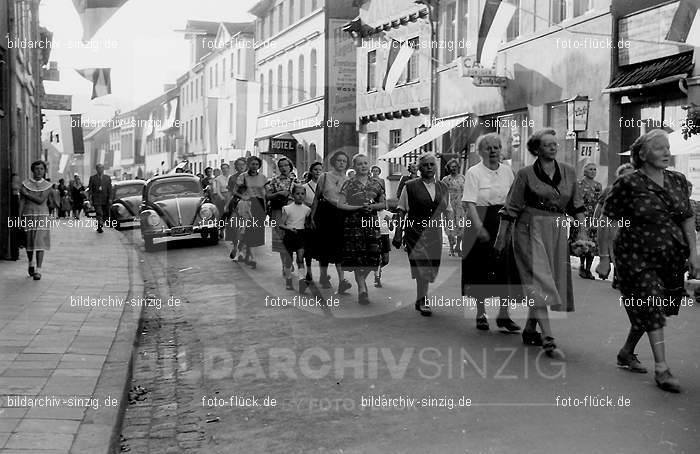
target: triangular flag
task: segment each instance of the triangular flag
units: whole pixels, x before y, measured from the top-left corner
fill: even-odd
[[[97,32],[109,19],[127,0],[73,0],[74,5],[80,17],[81,23],[83,27],[83,35],[82,40],[85,42],[90,40]]]
[[[392,38],[387,65],[387,70],[383,81],[382,88],[389,93],[391,93],[395,87],[401,75],[413,54],[414,49],[405,42],[401,43]]]
[[[502,2],[502,0],[487,0],[481,20],[478,37],[476,58],[482,67],[488,68],[492,66],[495,59],[498,47],[517,8],[515,5]]]
[[[666,36],[666,40],[676,42],[680,42],[700,48],[700,0],[681,0],[675,13],[672,23]]]
[[[81,76],[93,83],[92,99],[110,94],[111,94],[111,68],[89,68],[87,69],[76,70]]]

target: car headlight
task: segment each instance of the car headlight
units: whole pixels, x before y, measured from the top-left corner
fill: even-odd
[[[154,212],[148,215],[147,221],[150,226],[157,226],[161,221],[159,216]]]
[[[122,216],[126,216],[128,214],[127,210],[123,205],[119,204],[115,204],[115,209],[118,215],[124,217]]]
[[[214,213],[211,207],[205,204],[201,207],[200,212],[200,216],[203,220],[207,220],[211,219],[214,215]]]

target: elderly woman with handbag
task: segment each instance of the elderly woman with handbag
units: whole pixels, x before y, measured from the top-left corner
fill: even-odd
[[[625,307],[631,326],[625,343],[617,355],[617,365],[641,374],[648,372],[634,353],[635,347],[644,334],[648,336],[655,362],[655,382],[661,389],[670,392],[680,392],[679,380],[672,375],[666,362],[664,336],[665,316],[677,314],[679,300],[685,296],[683,287],[686,266],[689,265],[692,278],[698,274],[698,258],[696,252],[695,217],[689,201],[690,192],[687,180],[682,174],[665,169],[670,165],[669,141],[666,132],[657,129],[640,136],[631,146],[631,159],[636,171],[617,179],[605,201],[603,211],[604,218],[622,221],[614,243],[615,268],[622,296],[620,303]],[[599,273],[608,274],[610,267],[610,255],[601,255]],[[599,240],[602,250],[608,250],[611,235],[600,235]]]

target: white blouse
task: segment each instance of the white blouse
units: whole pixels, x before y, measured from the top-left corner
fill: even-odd
[[[467,170],[463,194],[462,201],[474,203],[478,206],[504,205],[511,186],[514,180],[514,173],[510,167],[501,163],[495,171],[490,169],[481,162]]]

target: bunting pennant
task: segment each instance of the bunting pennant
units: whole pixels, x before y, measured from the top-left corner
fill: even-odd
[[[93,83],[92,95],[91,99],[111,94],[111,83],[110,68],[89,68],[85,69],[76,70],[76,72],[86,79]]]
[[[402,43],[392,38],[387,64],[387,68],[383,82],[382,87],[386,92],[391,93],[395,87],[400,77],[407,65],[414,51],[414,49],[405,42]]]
[[[700,47],[700,0],[681,0],[674,16],[672,23],[666,36],[666,40],[670,41],[683,43],[697,47]]]
[[[89,41],[97,32],[116,12],[127,0],[73,0],[73,3],[79,15],[83,29],[83,35],[82,40],[85,42]]]
[[[502,0],[487,0],[482,16],[478,34],[477,51],[476,59],[482,66],[487,68],[492,66],[495,59],[498,47],[517,8],[515,5],[502,2]]]

